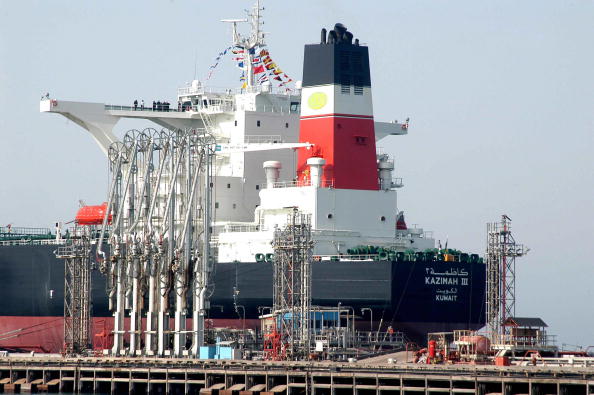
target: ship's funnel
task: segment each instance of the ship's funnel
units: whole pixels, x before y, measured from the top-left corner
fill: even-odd
[[[323,158],[314,157],[307,159],[307,165],[309,165],[310,169],[311,185],[317,188],[321,186],[321,183],[323,175],[323,167],[326,162]]]
[[[262,164],[266,175],[267,188],[274,188],[275,183],[277,183],[279,179],[280,175],[280,170],[282,166],[281,162],[277,161],[267,161]]]
[[[312,150],[300,150],[298,154],[298,180],[305,182],[308,177],[310,157],[325,158],[324,172],[320,175],[323,185],[332,185],[338,189],[379,190],[371,89],[368,47],[353,44],[353,36],[343,24],[337,24],[326,34],[322,32],[321,44],[305,45],[300,126],[300,142],[309,142],[315,145]]]

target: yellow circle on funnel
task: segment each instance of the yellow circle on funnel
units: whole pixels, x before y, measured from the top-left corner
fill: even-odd
[[[325,93],[321,92],[314,92],[309,96],[308,101],[308,106],[312,109],[317,110],[322,108],[326,105],[327,101],[327,96]]]

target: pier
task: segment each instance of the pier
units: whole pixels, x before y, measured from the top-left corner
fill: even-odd
[[[594,394],[594,367],[586,363],[581,366],[529,366],[378,364],[321,362],[282,362],[123,358],[79,358],[12,357],[0,359],[0,389],[4,392],[74,392],[110,394],[213,394],[230,395],[285,394],[408,394],[417,393],[434,394],[529,394],[533,395],[556,394]]]

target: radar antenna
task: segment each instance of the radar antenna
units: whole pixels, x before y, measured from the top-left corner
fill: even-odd
[[[237,54],[243,57],[243,69],[245,73],[247,87],[251,87],[255,85],[253,69],[253,57],[255,54],[255,47],[265,47],[265,34],[261,29],[261,25],[265,24],[261,19],[261,13],[264,9],[260,4],[260,0],[257,0],[251,11],[246,10],[248,19],[224,19],[220,22],[232,23],[232,40],[235,47],[243,50],[243,53]],[[248,37],[244,37],[237,31],[237,23],[249,22],[251,29],[250,33]]]

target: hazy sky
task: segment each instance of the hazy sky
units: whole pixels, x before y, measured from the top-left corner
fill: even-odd
[[[375,116],[378,121],[411,118],[410,135],[386,138],[379,144],[396,156],[398,175],[405,179],[398,201],[409,224],[417,223],[453,247],[484,253],[487,222],[498,220],[503,212],[512,218],[515,238],[532,248],[529,255],[517,261],[517,316],[541,316],[563,344],[594,344],[593,283],[594,267],[594,1],[585,1],[427,1],[419,0],[379,1],[329,0],[288,1],[269,0],[264,2],[267,39],[272,57],[294,80],[302,77],[303,44],[318,42],[320,29],[341,21],[370,49]],[[107,161],[88,133],[59,115],[39,113],[39,97],[46,91],[54,98],[129,105],[135,98],[175,100],[176,88],[196,77],[203,79],[216,54],[230,44],[230,27],[218,21],[223,18],[242,17],[252,0],[202,1],[195,0],[95,1],[0,1],[0,225],[48,227],[57,220],[73,220],[80,198],[91,204],[106,200]],[[220,65],[212,84],[225,87],[238,87],[238,71],[229,59]],[[117,135],[144,124],[128,120],[116,126]]]

